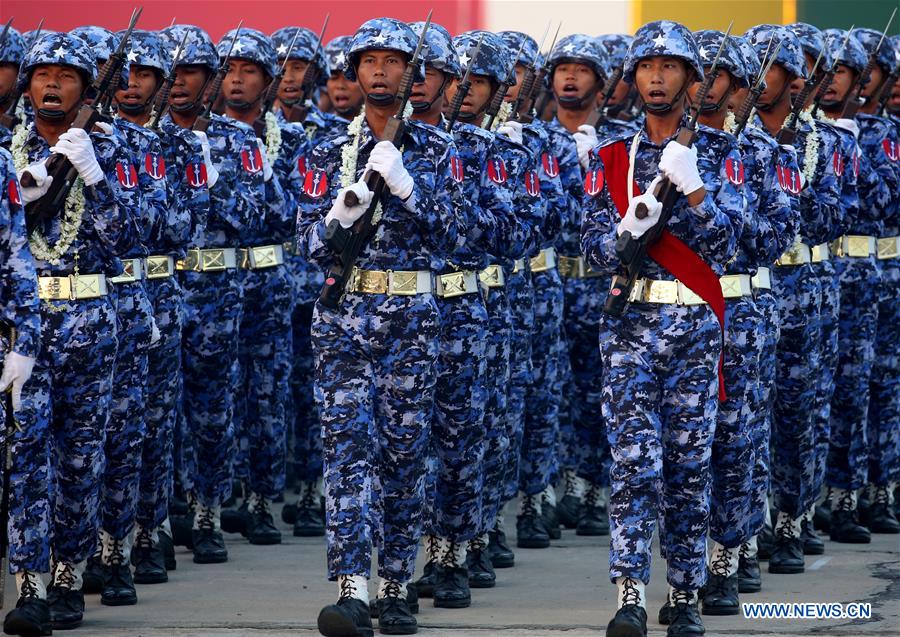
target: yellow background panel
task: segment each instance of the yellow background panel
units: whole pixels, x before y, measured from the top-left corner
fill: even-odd
[[[795,3],[791,0],[737,0],[733,1],[713,0],[633,0],[632,9],[632,31],[643,24],[657,20],[666,19],[678,21],[688,26],[691,30],[712,29],[724,30],[732,19],[734,20],[733,32],[739,34],[752,26],[763,23],[771,23],[782,24],[784,18],[793,19]]]

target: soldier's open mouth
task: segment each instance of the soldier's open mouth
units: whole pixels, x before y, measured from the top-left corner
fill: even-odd
[[[648,98],[652,101],[666,100],[666,92],[659,90],[651,90],[648,95]]]
[[[55,94],[46,94],[41,101],[45,105],[61,105],[62,103],[61,97]]]

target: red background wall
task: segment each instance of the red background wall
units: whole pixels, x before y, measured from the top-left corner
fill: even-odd
[[[352,34],[361,23],[373,17],[389,16],[408,21],[424,20],[429,9],[434,9],[434,20],[455,34],[469,29],[478,28],[483,24],[483,0],[389,0],[381,2],[370,0],[85,0],[1,0],[0,5],[0,18],[3,22],[15,15],[13,26],[21,32],[35,28],[41,18],[45,19],[44,28],[61,31],[84,25],[100,25],[115,31],[125,28],[134,6],[143,6],[143,12],[137,28],[155,30],[168,26],[174,17],[178,23],[196,24],[206,29],[216,41],[243,18],[244,25],[269,33],[283,26],[305,26],[318,33],[326,13],[330,13],[329,27],[325,36],[326,41],[339,35]]]

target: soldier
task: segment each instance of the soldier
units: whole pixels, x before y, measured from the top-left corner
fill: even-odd
[[[847,218],[831,247],[836,256],[835,273],[839,288],[837,331],[837,363],[830,413],[829,445],[825,481],[832,490],[832,509],[829,535],[834,542],[867,543],[872,539],[869,530],[859,524],[856,492],[866,485],[868,468],[867,431],[868,391],[875,355],[875,340],[881,272],[876,263],[876,240],[883,231],[883,219],[896,209],[897,175],[889,157],[867,145],[868,153],[860,153],[858,142],[860,127],[856,120],[843,117],[844,106],[854,94],[856,81],[867,65],[869,54],[855,38],[846,39],[846,32],[832,28],[824,33],[837,65],[837,72],[822,101],[822,113],[837,120],[833,122],[844,138],[845,151],[840,166],[845,186],[857,185],[847,197],[841,197]]]
[[[145,433],[141,446],[139,493],[135,516],[136,528],[131,558],[135,567],[134,581],[142,585],[168,581],[167,571],[175,568],[170,532],[165,526],[173,471],[172,460],[175,417],[181,390],[181,348],[183,291],[175,275],[174,262],[183,257],[195,223],[204,223],[208,209],[209,194],[206,187],[195,187],[190,184],[188,164],[203,161],[200,141],[192,132],[176,126],[168,115],[152,112],[151,104],[164,79],[170,72],[172,61],[160,35],[135,29],[129,41],[129,85],[116,93],[118,116],[141,127],[149,126],[152,115],[156,124],[150,127],[158,137],[160,146],[153,145],[137,157],[140,175],[146,175],[166,189],[168,205],[156,219],[144,240],[148,255],[142,262],[143,283],[153,308],[153,315],[160,337],[147,352],[147,370],[144,398]]]
[[[185,429],[192,445],[185,461],[184,479],[195,509],[192,532],[194,563],[221,563],[229,559],[220,524],[221,502],[229,497],[232,485],[231,464],[234,456],[233,393],[238,381],[238,330],[241,308],[241,292],[236,249],[245,234],[258,229],[264,218],[257,213],[266,205],[261,197],[259,149],[254,133],[224,117],[213,115],[206,131],[194,131],[202,146],[203,161],[189,163],[189,179],[196,188],[208,187],[211,207],[205,224],[196,224],[186,258],[175,264],[185,293],[185,320],[183,332],[183,406]],[[176,79],[169,97],[172,122],[185,129],[192,129],[203,109],[203,88],[219,66],[219,57],[209,36],[196,26],[175,25],[164,31],[173,51],[187,30],[188,40],[176,66]]]
[[[578,456],[572,459],[579,478],[584,482],[584,492],[576,523],[576,534],[590,536],[606,535],[609,531],[607,508],[610,458],[602,415],[602,363],[596,342],[599,326],[602,300],[609,287],[609,279],[591,271],[580,252],[580,234],[582,221],[581,200],[589,151],[597,144],[598,133],[606,138],[623,130],[623,126],[604,119],[599,130],[585,122],[597,107],[597,97],[611,71],[608,57],[604,49],[588,36],[574,35],[562,39],[550,54],[551,81],[558,106],[556,118],[548,124],[554,157],[560,158],[560,177],[566,190],[568,202],[561,238],[557,243],[565,280],[565,336],[567,344],[566,366],[571,368],[571,390],[567,391],[571,409],[572,439],[569,443],[578,449]]]
[[[25,386],[31,376],[40,348],[41,318],[34,261],[28,245],[22,195],[11,155],[4,149],[0,149],[0,183],[4,186],[0,192],[0,277],[3,283],[0,287],[0,305],[2,309],[3,334],[0,338],[0,358],[2,366],[0,377],[0,392],[11,391],[11,401],[3,400],[0,409],[5,428],[10,422],[17,422],[22,431],[27,431],[32,424],[6,412],[10,405],[15,413],[22,408],[23,393],[30,394],[32,385]],[[51,627],[45,584],[40,575],[48,569],[40,567],[37,562],[20,559],[16,562],[10,561],[10,569],[15,575],[18,600],[15,608],[8,613],[4,622],[4,632],[8,634],[49,634]],[[8,442],[15,435],[14,431],[3,430]],[[11,527],[2,531],[13,533],[17,527]],[[14,502],[13,511],[21,504]]]
[[[600,343],[604,364],[604,409],[612,455],[610,577],[618,585],[618,611],[607,627],[607,636],[646,634],[645,586],[649,579],[650,546],[659,503],[666,523],[662,540],[668,561],[669,600],[672,606],[668,636],[701,634],[704,630],[697,609],[697,592],[706,580],[705,558],[710,454],[714,430],[724,302],[718,278],[734,250],[742,225],[743,197],[728,177],[725,157],[736,148],[732,137],[706,128],[698,129],[695,146],[687,148],[672,139],[684,121],[683,97],[693,81],[704,77],[698,48],[689,30],[676,22],[660,21],[647,24],[637,31],[624,65],[624,80],[635,83],[648,111],[644,127],[637,134],[623,133],[603,140],[588,159],[582,247],[593,268],[611,274],[619,266],[614,246],[624,230],[639,236],[656,224],[662,207],[653,194],[662,173],[684,197],[677,198],[666,233],[652,249],[654,262],[646,262],[623,316],[604,315],[600,328]],[[649,212],[642,220],[634,213],[641,202]]]
[[[817,388],[816,373],[821,360],[820,339],[822,291],[818,276],[811,266],[812,246],[822,244],[839,224],[842,215],[839,202],[841,187],[833,167],[833,156],[840,143],[833,129],[821,126],[809,116],[801,113],[793,146],[797,149],[802,187],[798,191],[800,222],[795,243],[775,262],[773,288],[777,290],[780,336],[778,340],[775,402],[771,430],[772,463],[771,484],[777,514],[774,526],[775,537],[768,569],[770,573],[798,573],[804,570],[802,523],[815,499],[815,474],[816,432],[813,412]],[[757,110],[761,126],[776,138],[791,111],[790,85],[797,78],[806,78],[807,72],[801,42],[790,30],[772,25],[758,25],[745,34],[761,60],[771,39],[782,44],[766,78],[766,87],[759,99]]]
[[[897,390],[900,367],[898,359],[897,314],[898,283],[900,276],[897,266],[900,247],[897,240],[898,208],[896,204],[883,217],[884,229],[877,243],[877,265],[881,268],[882,280],[878,301],[878,322],[876,330],[875,357],[870,384],[870,396],[867,419],[867,435],[869,446],[868,480],[870,505],[862,522],[874,533],[898,533],[900,528],[892,507],[894,495],[891,485],[896,483],[900,459],[898,404],[900,400]],[[896,122],[879,113],[880,99],[875,98],[890,93],[894,86],[889,83],[900,63],[893,43],[888,38],[875,50],[882,33],[868,29],[856,29],[852,33],[869,52],[875,51],[876,63],[863,93],[866,101],[857,118],[860,128],[859,143],[864,155],[877,165],[876,157],[893,167],[894,178],[892,183],[880,168],[879,175],[883,174],[893,193],[898,192],[897,180],[900,176],[900,154],[897,150],[900,137]],[[900,42],[894,35],[893,42]]]
[[[323,268],[331,265],[336,256],[324,240],[326,226],[335,222],[348,229],[365,213],[373,195],[361,179],[367,170],[379,173],[387,186],[375,236],[363,249],[337,308],[316,304],[312,332],[316,361],[316,395],[324,436],[324,466],[329,577],[339,581],[339,601],[322,609],[317,621],[322,635],[371,634],[367,584],[371,561],[373,488],[377,482],[380,504],[382,544],[379,554],[379,623],[384,633],[411,634],[418,630],[406,598],[420,533],[430,421],[440,334],[439,315],[433,292],[432,257],[455,247],[458,234],[453,207],[437,187],[440,173],[450,168],[450,146],[425,125],[409,122],[399,148],[386,139],[378,142],[388,118],[396,114],[395,96],[418,39],[408,26],[394,19],[378,18],[361,25],[348,48],[347,78],[356,79],[366,96],[365,110],[347,129],[314,147],[298,212],[298,243],[313,262]],[[348,206],[344,197],[351,190],[359,200],[358,205]]]
[[[642,112],[636,105],[639,101],[639,97],[633,85],[620,81],[616,86],[614,92],[607,105],[607,114],[609,119],[622,126],[634,126],[635,130],[640,121],[635,121],[634,117]],[[608,52],[611,71],[622,67],[628,49],[632,40],[632,36],[623,34],[606,34],[594,39]],[[598,103],[602,103],[602,95],[598,94]]]
[[[103,442],[110,408],[117,341],[116,314],[106,278],[120,274],[123,266],[116,256],[127,250],[136,238],[125,212],[137,207],[136,188],[126,186],[125,179],[134,170],[129,157],[112,135],[69,128],[82,102],[85,91],[96,76],[96,61],[89,45],[77,37],[62,33],[43,34],[27,54],[20,79],[35,109],[35,122],[15,128],[10,148],[19,174],[28,173],[35,186],[22,189],[23,203],[33,202],[47,192],[50,182],[45,160],[52,153],[63,153],[80,174],[60,211],[38,223],[29,240],[37,269],[42,315],[41,348],[20,417],[29,427],[13,435],[10,501],[17,504],[11,511],[10,563],[43,596],[42,574],[51,571],[51,549],[53,561],[52,580],[47,594],[51,623],[56,629],[75,628],[83,621],[84,599],[81,587],[85,561],[93,552],[99,531],[101,481],[104,462]]]
[[[5,112],[9,109],[11,100],[16,88],[19,67],[25,55],[25,41],[16,29],[10,27],[0,45],[0,113]],[[0,146],[8,148],[12,133],[13,132],[0,123]]]
[[[277,73],[275,50],[265,35],[252,29],[242,29],[235,39],[234,31],[225,34],[217,47],[221,57],[232,53],[223,85],[225,115],[239,125],[247,137],[256,137],[247,153],[242,152],[242,168],[256,179],[246,181],[254,196],[262,205],[251,230],[242,233],[239,253],[241,290],[243,303],[239,328],[239,377],[235,395],[235,429],[239,448],[236,473],[244,482],[246,491],[242,508],[246,525],[244,532],[251,544],[268,545],[281,543],[281,532],[275,527],[270,508],[272,501],[283,493],[285,478],[285,407],[289,377],[291,344],[290,310],[292,306],[290,276],[284,265],[283,245],[294,229],[295,198],[282,188],[282,179],[297,173],[297,157],[306,155],[305,138],[296,127],[279,123],[274,113],[261,113],[262,100],[268,86]],[[273,166],[276,160],[281,160],[282,172],[276,178]],[[251,127],[260,118],[263,122],[262,131]],[[292,185],[299,188],[299,178],[295,177]]]
[[[343,70],[346,60],[346,50],[352,36],[338,36],[330,41],[325,47],[325,53],[330,71],[326,84],[327,93],[335,114],[349,122],[358,115],[364,101],[364,97],[357,84],[348,80],[344,75]]]

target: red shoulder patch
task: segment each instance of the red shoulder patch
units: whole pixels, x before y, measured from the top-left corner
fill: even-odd
[[[728,180],[735,186],[740,186],[744,184],[744,165],[741,158],[728,156],[725,161],[725,169]]]
[[[546,152],[542,154],[541,161],[545,174],[552,178],[559,175],[559,167],[558,160],[556,157]]]
[[[800,194],[802,181],[798,170],[792,167],[779,164],[776,167],[776,174],[779,185],[783,191],[795,195]]]
[[[883,139],[882,146],[886,155],[892,162],[896,162],[900,157],[900,143],[893,139]]]
[[[251,150],[245,149],[241,151],[241,157],[243,169],[250,174],[254,174],[259,173],[262,169],[262,157],[260,148],[256,147]]]
[[[464,166],[458,155],[451,155],[450,164],[450,173],[452,178],[458,183],[462,183],[464,180]]]
[[[493,158],[488,160],[487,171],[490,180],[498,184],[504,184],[507,179],[507,173],[505,164],[502,158]]]
[[[537,171],[532,170],[526,173],[524,183],[526,192],[533,197],[539,196],[541,191],[540,180]]]
[[[11,203],[16,206],[21,206],[21,195],[17,181],[14,179],[10,179],[8,183],[8,196]]]
[[[604,173],[602,168],[596,168],[596,169],[587,173],[584,182],[584,191],[590,196],[595,196],[603,190],[604,182]]]
[[[119,183],[125,188],[130,190],[136,188],[138,184],[137,179],[137,173],[135,167],[129,162],[119,160],[116,164],[116,172]]]
[[[144,165],[145,171],[155,180],[162,180],[165,176],[165,159],[158,153],[153,152],[145,154]]]
[[[190,187],[195,188],[202,188],[206,186],[207,182],[207,171],[205,163],[201,160],[192,160],[187,163],[186,170],[186,178]]]
[[[837,177],[842,177],[844,172],[844,159],[840,152],[836,150],[833,154],[832,160],[833,168],[834,172]]]
[[[328,191],[328,186],[326,174],[323,170],[313,168],[307,171],[304,181],[304,191],[309,197],[316,198],[320,198]]]

